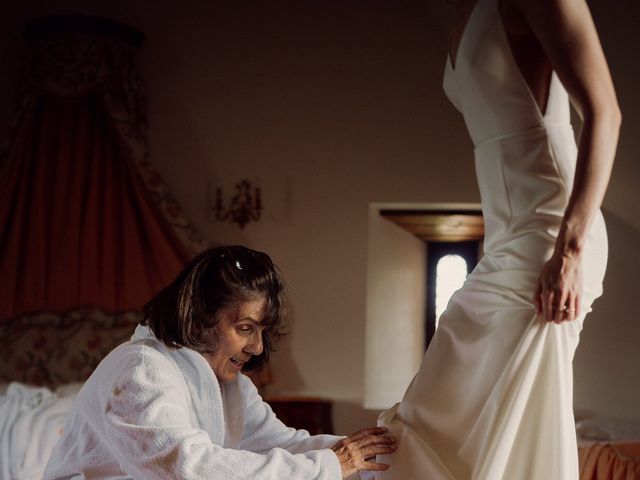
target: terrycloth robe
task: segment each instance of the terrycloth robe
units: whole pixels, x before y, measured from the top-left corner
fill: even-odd
[[[220,384],[202,355],[190,349],[170,349],[156,339],[147,327],[139,326],[131,340],[114,349],[100,364],[79,393],[76,403],[65,424],[63,435],[55,448],[44,475],[45,480],[77,478],[97,479],[109,478],[209,480],[341,480],[341,469],[336,455],[329,449],[340,437],[325,435],[310,436],[306,431],[288,428],[278,420],[247,377],[240,375],[234,381]]]

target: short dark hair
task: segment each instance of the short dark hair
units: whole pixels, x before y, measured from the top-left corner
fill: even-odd
[[[265,315],[262,324],[267,327],[263,330],[263,353],[255,355],[244,365],[243,372],[260,369],[275,349],[277,341],[284,335],[288,317],[288,312],[282,276],[267,254],[236,245],[211,248],[197,255],[182,271],[175,280],[156,295],[143,308],[143,325],[148,325],[158,339],[171,348],[185,347],[201,352],[210,352],[213,346],[205,340],[210,337],[205,333],[216,328],[219,321],[219,313],[222,309],[261,297],[266,299]]]

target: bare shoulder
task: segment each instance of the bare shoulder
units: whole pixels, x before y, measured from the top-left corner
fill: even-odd
[[[597,35],[588,5],[585,0],[500,0],[504,2],[502,6],[502,13],[506,24],[507,18],[512,28],[511,33],[533,34],[546,50],[552,47],[556,50],[559,45],[567,48],[592,46],[597,40]]]
[[[616,100],[613,85],[599,37],[586,0],[502,0],[509,8],[518,13],[529,30],[539,44],[580,112],[593,111],[604,105],[616,105]]]
[[[586,0],[503,0],[506,13],[510,12],[514,16],[521,19],[527,25],[533,22],[543,21],[550,26],[578,21],[586,18],[590,18],[590,13]]]
[[[522,11],[541,10],[554,11],[568,5],[586,4],[586,0],[501,0],[508,4]]]

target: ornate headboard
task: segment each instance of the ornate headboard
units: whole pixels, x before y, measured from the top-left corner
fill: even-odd
[[[0,383],[15,381],[52,388],[71,382],[81,382],[87,379],[98,364],[114,347],[130,338],[141,317],[139,313],[131,312],[111,315],[95,309],[77,309],[62,315],[43,314],[24,317],[0,324]]]
[[[129,312],[111,315],[96,309],[76,309],[63,315],[45,314],[24,317],[0,324],[0,384],[16,381],[32,385],[43,386],[53,389],[68,383],[83,382],[88,378],[103,358],[114,348],[129,339],[141,319],[141,312]],[[272,382],[271,370],[268,365],[263,370],[250,372],[248,375],[259,389]]]

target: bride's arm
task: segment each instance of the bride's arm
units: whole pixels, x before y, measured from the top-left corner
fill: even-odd
[[[535,299],[540,313],[544,312],[547,320],[553,321],[572,320],[580,314],[580,297],[582,289],[581,268],[581,256],[586,237],[595,215],[602,203],[610,177],[616,149],[621,119],[621,115],[608,66],[588,6],[584,0],[511,0],[510,5],[537,39],[566,89],[583,121],[578,150],[576,170],[573,188],[552,257],[543,270]],[[568,311],[562,312],[565,305]]]

